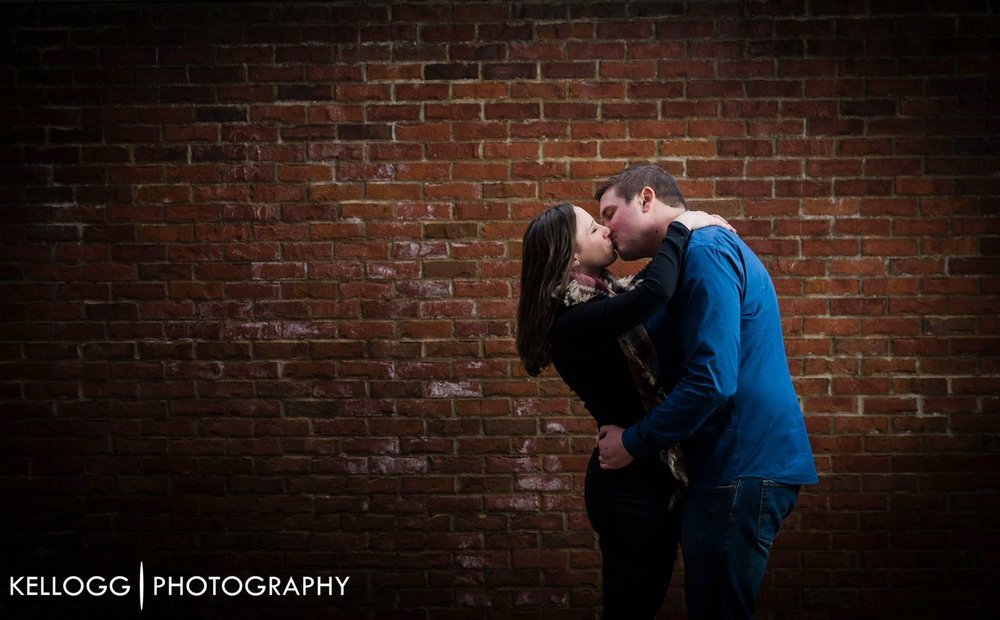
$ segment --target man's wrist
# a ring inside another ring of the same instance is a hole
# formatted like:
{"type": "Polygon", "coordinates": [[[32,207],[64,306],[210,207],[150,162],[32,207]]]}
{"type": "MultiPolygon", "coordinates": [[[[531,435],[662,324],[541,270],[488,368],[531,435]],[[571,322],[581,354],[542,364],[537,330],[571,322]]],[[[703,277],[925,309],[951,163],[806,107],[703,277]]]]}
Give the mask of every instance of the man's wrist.
{"type": "Polygon", "coordinates": [[[642,443],[638,433],[637,427],[634,425],[623,431],[621,438],[623,446],[628,453],[635,459],[642,459],[647,457],[656,450],[646,450],[642,443]]]}

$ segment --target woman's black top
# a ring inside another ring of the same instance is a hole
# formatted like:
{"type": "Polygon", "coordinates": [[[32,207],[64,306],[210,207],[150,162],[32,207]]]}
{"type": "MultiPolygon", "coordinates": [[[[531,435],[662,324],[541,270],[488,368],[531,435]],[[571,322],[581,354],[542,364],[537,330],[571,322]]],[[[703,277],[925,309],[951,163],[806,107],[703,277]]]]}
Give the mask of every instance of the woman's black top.
{"type": "Polygon", "coordinates": [[[609,424],[627,427],[647,415],[626,360],[618,342],[618,336],[639,325],[673,296],[679,276],[682,258],[690,236],[690,230],[681,223],[671,223],[656,255],[637,277],[642,279],[631,291],[612,297],[595,299],[569,307],[563,307],[550,332],[552,362],[565,383],[578,395],[599,426],[609,424]]]}

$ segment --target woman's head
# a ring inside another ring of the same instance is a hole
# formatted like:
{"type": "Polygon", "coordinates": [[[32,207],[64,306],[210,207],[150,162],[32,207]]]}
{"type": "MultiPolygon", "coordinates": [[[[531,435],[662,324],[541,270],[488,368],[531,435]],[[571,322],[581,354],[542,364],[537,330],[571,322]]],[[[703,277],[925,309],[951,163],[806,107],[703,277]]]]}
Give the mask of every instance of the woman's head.
{"type": "Polygon", "coordinates": [[[605,226],[596,222],[594,218],[582,208],[573,206],[576,223],[574,258],[571,269],[597,278],[616,258],[614,247],[610,237],[610,230],[605,226]]]}
{"type": "Polygon", "coordinates": [[[596,276],[616,258],[606,228],[596,223],[586,211],[569,204],[561,204],[545,210],[530,222],[523,236],[517,339],[518,352],[527,371],[533,376],[539,374],[549,363],[548,333],[555,319],[555,313],[561,301],[561,294],[569,279],[570,271],[576,270],[596,276]]]}

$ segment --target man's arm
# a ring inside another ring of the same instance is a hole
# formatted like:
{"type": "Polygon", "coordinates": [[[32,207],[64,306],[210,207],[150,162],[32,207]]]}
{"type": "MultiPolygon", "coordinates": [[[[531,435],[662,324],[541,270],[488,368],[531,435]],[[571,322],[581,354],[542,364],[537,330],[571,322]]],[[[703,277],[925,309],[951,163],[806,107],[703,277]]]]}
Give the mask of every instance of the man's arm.
{"type": "Polygon", "coordinates": [[[649,412],[642,420],[620,433],[613,427],[602,427],[599,445],[604,468],[611,469],[626,465],[634,458],[645,458],[668,446],[690,437],[736,390],[740,353],[740,317],[743,286],[738,255],[724,242],[710,246],[697,246],[688,251],[683,285],[676,300],[677,329],[680,333],[684,366],[682,377],[663,401],[649,412]]]}

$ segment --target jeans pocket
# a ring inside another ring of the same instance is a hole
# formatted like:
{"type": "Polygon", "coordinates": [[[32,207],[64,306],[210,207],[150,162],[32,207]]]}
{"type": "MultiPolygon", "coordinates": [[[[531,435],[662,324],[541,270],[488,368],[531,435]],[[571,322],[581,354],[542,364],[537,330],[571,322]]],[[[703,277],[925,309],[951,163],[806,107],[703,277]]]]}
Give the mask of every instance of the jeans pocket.
{"type": "Polygon", "coordinates": [[[763,480],[761,486],[757,531],[757,541],[764,549],[769,549],[780,530],[782,522],[792,511],[796,502],[799,487],[795,485],[789,485],[768,480],[763,480]]]}

